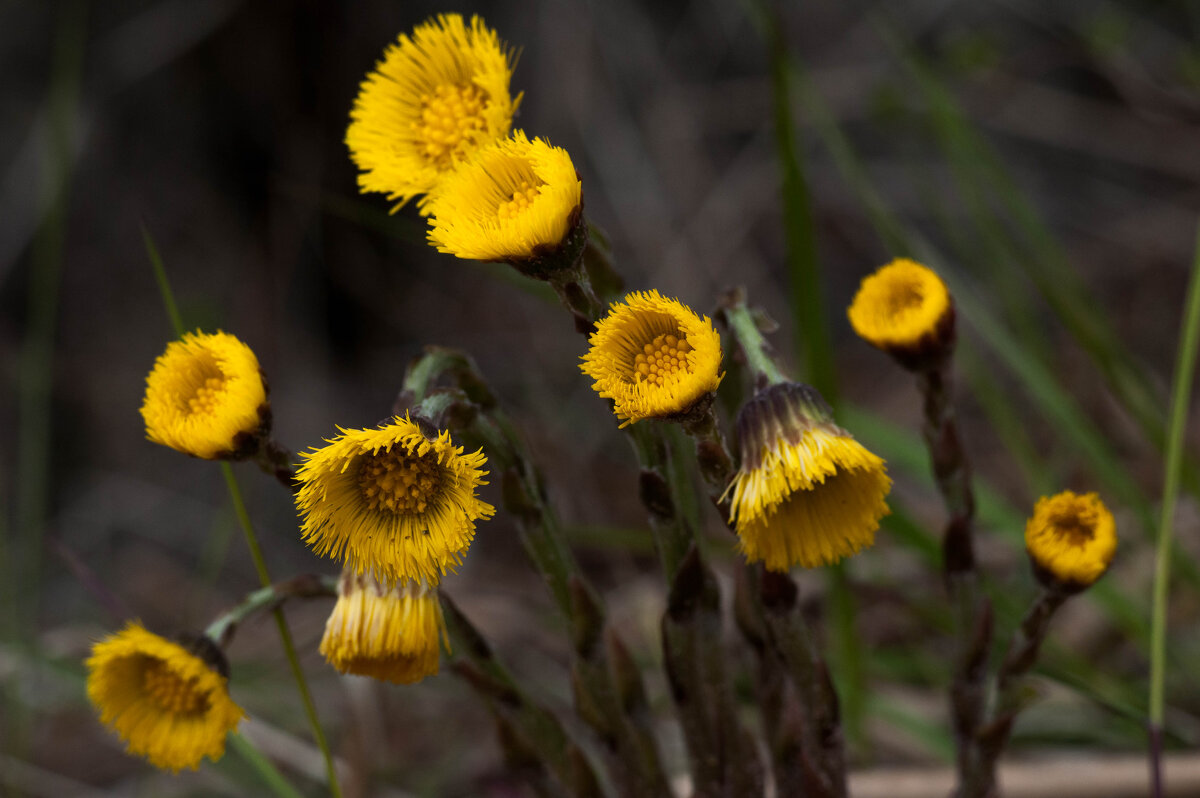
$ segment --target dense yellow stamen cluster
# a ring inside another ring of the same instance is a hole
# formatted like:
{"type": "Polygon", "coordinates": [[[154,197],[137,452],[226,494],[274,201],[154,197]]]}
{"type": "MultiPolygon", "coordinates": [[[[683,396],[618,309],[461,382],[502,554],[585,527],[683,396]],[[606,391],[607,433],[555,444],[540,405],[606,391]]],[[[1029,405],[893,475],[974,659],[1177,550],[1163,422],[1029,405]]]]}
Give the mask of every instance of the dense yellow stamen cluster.
{"type": "Polygon", "coordinates": [[[661,387],[679,371],[689,372],[687,353],[694,349],[688,342],[672,334],[659,334],[651,342],[644,345],[643,352],[636,355],[634,367],[635,371],[634,377],[636,381],[645,380],[661,387]]]}
{"type": "Polygon", "coordinates": [[[198,457],[210,459],[229,454],[239,447],[238,435],[257,433],[266,409],[267,395],[257,359],[249,347],[231,335],[219,331],[214,334],[186,333],[181,340],[170,343],[147,377],[147,388],[141,410],[148,439],[198,457]]]}
{"type": "Polygon", "coordinates": [[[145,756],[154,766],[171,771],[196,767],[205,756],[217,760],[223,755],[227,733],[235,730],[244,713],[229,697],[225,677],[185,647],[148,632],[137,623],[130,623],[124,630],[95,644],[88,662],[87,694],[100,714],[101,721],[117,732],[132,754],[145,756]]]}
{"type": "Polygon", "coordinates": [[[420,97],[421,109],[420,118],[411,123],[423,148],[425,159],[440,171],[450,168],[454,159],[462,157],[474,139],[487,125],[482,113],[487,101],[486,92],[474,85],[461,86],[441,84],[435,87],[432,93],[425,93],[420,97]]]}
{"type": "Polygon", "coordinates": [[[952,311],[951,299],[945,284],[937,274],[923,265],[907,259],[896,259],[863,280],[848,312],[851,323],[858,335],[880,349],[914,348],[924,340],[932,341],[938,335],[938,328],[952,311]]]}
{"type": "Polygon", "coordinates": [[[1095,582],[1107,569],[1115,553],[1117,538],[1114,518],[1096,493],[1077,495],[1069,490],[1052,496],[1040,498],[1027,524],[1025,539],[1028,553],[1035,565],[1058,582],[1071,587],[1085,587],[1095,582]]]}
{"type": "Polygon", "coordinates": [[[708,317],[700,318],[689,307],[653,291],[630,293],[623,302],[613,304],[607,316],[599,321],[589,340],[590,346],[580,369],[595,381],[593,387],[600,396],[614,400],[614,413],[627,424],[643,419],[672,416],[688,409],[706,394],[716,390],[723,376],[720,371],[722,355],[719,336],[708,317]]]}
{"type": "Polygon", "coordinates": [[[409,456],[400,450],[393,450],[363,458],[359,474],[359,485],[370,509],[377,510],[384,508],[396,514],[424,513],[431,501],[435,501],[440,490],[442,477],[441,470],[435,461],[409,456]]]}
{"type": "Polygon", "coordinates": [[[355,101],[345,141],[360,172],[359,185],[363,192],[381,192],[401,204],[433,190],[447,173],[479,149],[506,136],[520,98],[510,96],[509,85],[512,72],[512,54],[478,16],[466,23],[460,14],[443,14],[427,21],[386,49],[383,60],[365,77],[355,101]]]}
{"type": "Polygon", "coordinates": [[[325,447],[302,455],[305,460],[296,473],[301,486],[295,500],[303,518],[302,531],[305,539],[319,555],[341,557],[355,574],[371,574],[388,585],[411,580],[436,585],[445,572],[457,565],[474,537],[476,520],[492,516],[494,508],[476,497],[476,488],[484,483],[486,459],[481,450],[467,455],[453,444],[447,431],[429,440],[415,423],[405,416],[377,429],[345,430],[325,447]]]}
{"type": "Polygon", "coordinates": [[[532,203],[540,194],[539,188],[530,184],[528,180],[523,180],[514,191],[509,199],[500,203],[497,209],[497,216],[503,220],[514,220],[530,208],[532,203]]]}
{"type": "Polygon", "coordinates": [[[189,714],[207,710],[208,700],[207,695],[199,689],[196,678],[183,679],[160,660],[152,660],[146,667],[143,673],[143,688],[147,695],[158,707],[166,712],[177,714],[189,714]]]}
{"type": "Polygon", "coordinates": [[[422,208],[429,216],[429,242],[440,251],[465,259],[502,261],[529,259],[545,249],[559,247],[570,233],[582,201],[582,185],[568,153],[538,138],[529,140],[521,130],[511,136],[480,149],[443,177],[422,208]]]}

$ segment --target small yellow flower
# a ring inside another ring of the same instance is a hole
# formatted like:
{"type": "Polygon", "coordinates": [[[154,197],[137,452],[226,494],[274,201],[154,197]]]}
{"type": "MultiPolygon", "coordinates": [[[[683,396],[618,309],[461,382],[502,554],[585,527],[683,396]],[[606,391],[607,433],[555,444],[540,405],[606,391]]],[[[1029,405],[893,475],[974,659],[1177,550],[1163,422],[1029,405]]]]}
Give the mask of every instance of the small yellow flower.
{"type": "Polygon", "coordinates": [[[880,519],[890,511],[885,501],[891,485],[882,459],[865,449],[849,433],[833,424],[829,408],[815,390],[805,384],[785,383],[771,386],[755,395],[740,411],[737,424],[742,464],[728,490],[732,491],[730,522],[736,526],[740,549],[749,562],[763,561],[769,570],[782,572],[797,564],[808,568],[835,563],[873,544],[880,519]]]}
{"type": "Polygon", "coordinates": [[[410,684],[437,673],[439,665],[439,637],[446,638],[445,625],[435,588],[428,588],[416,581],[387,588],[374,579],[345,570],[339,585],[339,598],[327,623],[319,651],[335,669],[342,673],[363,675],[400,684],[410,684]]]}
{"type": "Polygon", "coordinates": [[[361,171],[359,185],[362,192],[381,192],[402,204],[431,190],[443,174],[478,148],[507,135],[519,99],[510,97],[509,84],[513,69],[513,52],[476,16],[467,25],[460,14],[444,14],[428,20],[387,48],[382,61],[366,76],[355,101],[346,140],[352,158],[361,171]]]}
{"type": "Polygon", "coordinates": [[[1039,577],[1056,585],[1071,590],[1079,590],[1091,585],[1105,573],[1115,553],[1117,540],[1114,518],[1096,493],[1077,495],[1069,490],[1050,497],[1042,497],[1036,505],[1032,516],[1027,522],[1025,540],[1028,553],[1039,577]]]}
{"type": "Polygon", "coordinates": [[[234,336],[219,331],[215,334],[185,333],[181,340],[172,342],[157,360],[147,379],[147,386],[141,411],[149,440],[200,458],[211,459],[234,454],[246,444],[247,437],[255,434],[268,418],[267,392],[258,361],[251,349],[234,336]]]}
{"type": "Polygon", "coordinates": [[[720,337],[707,316],[702,318],[682,303],[651,291],[630,293],[622,303],[613,303],[607,316],[599,321],[590,337],[590,347],[581,364],[582,372],[596,381],[593,386],[600,396],[614,400],[614,413],[623,420],[622,427],[643,419],[669,417],[685,412],[706,395],[716,390],[724,375],[720,370],[722,357],[720,337]]]}
{"type": "Polygon", "coordinates": [[[921,264],[904,258],[894,260],[863,280],[848,312],[850,322],[858,335],[873,345],[894,355],[907,366],[921,358],[944,354],[953,341],[954,329],[954,310],[951,297],[944,283],[936,273],[921,264]]]}
{"type": "MultiPolygon", "coordinates": [[[[143,755],[156,767],[174,772],[184,768],[196,769],[204,755],[216,761],[223,755],[227,733],[235,730],[244,713],[229,697],[226,678],[202,658],[185,647],[148,632],[139,623],[131,622],[122,631],[95,644],[86,665],[88,670],[87,691],[90,700],[100,713],[101,721],[117,732],[131,754],[143,755]]],[[[208,649],[197,644],[196,651],[210,654],[224,668],[218,649],[210,641],[208,649]]]]}
{"type": "Polygon", "coordinates": [[[559,248],[580,218],[582,198],[581,182],[568,153],[538,138],[530,142],[522,131],[516,131],[512,136],[481,149],[442,179],[424,207],[429,217],[429,242],[440,251],[465,259],[492,261],[525,260],[559,248]]]}
{"type": "Polygon", "coordinates": [[[345,430],[327,446],[301,455],[306,461],[298,468],[297,479],[301,486],[295,500],[303,518],[302,531],[305,539],[319,555],[344,558],[347,567],[359,574],[372,574],[388,585],[409,579],[436,585],[444,573],[460,563],[474,536],[476,519],[492,517],[495,508],[477,498],[475,492],[487,472],[480,469],[487,462],[482,450],[467,454],[453,444],[447,431],[430,441],[407,415],[377,429],[345,430]]]}

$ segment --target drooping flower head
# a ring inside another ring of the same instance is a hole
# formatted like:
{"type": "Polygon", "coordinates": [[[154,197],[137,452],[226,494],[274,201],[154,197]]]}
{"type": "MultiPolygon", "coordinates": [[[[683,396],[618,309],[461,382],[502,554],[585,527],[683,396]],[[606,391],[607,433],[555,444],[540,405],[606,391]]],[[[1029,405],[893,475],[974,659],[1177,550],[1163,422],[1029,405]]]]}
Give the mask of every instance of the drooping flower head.
{"type": "Polygon", "coordinates": [[[395,683],[410,684],[437,673],[439,665],[439,640],[447,636],[436,589],[413,581],[387,588],[374,579],[346,569],[340,582],[338,599],[326,626],[319,651],[335,669],[343,673],[363,675],[395,683]]]}
{"type": "Polygon", "coordinates": [[[916,262],[903,258],[894,260],[863,280],[848,312],[850,322],[858,335],[873,345],[891,354],[906,368],[916,369],[945,357],[953,348],[955,315],[952,299],[945,284],[935,272],[916,262]]]}
{"type": "Polygon", "coordinates": [[[683,414],[716,389],[724,375],[720,370],[722,357],[720,337],[707,316],[701,317],[682,303],[651,291],[630,293],[623,301],[612,305],[607,316],[597,322],[581,367],[583,373],[595,380],[593,387],[600,396],[614,400],[614,413],[623,420],[622,427],[646,418],[668,418],[683,414]]]}
{"type": "Polygon", "coordinates": [[[537,257],[562,246],[580,219],[582,196],[581,181],[567,152],[539,138],[529,141],[523,131],[515,131],[511,137],[482,148],[442,178],[424,207],[429,217],[429,242],[440,251],[466,259],[493,261],[520,261],[537,257]]]}
{"type": "Polygon", "coordinates": [[[235,730],[244,713],[230,698],[227,688],[227,667],[217,646],[205,637],[186,647],[148,632],[139,623],[131,622],[122,631],[95,644],[87,663],[87,692],[103,723],[112,728],[126,744],[129,753],[144,756],[156,767],[174,772],[184,768],[195,769],[205,755],[216,761],[224,754],[226,734],[235,730]]]}
{"type": "Polygon", "coordinates": [[[476,520],[493,516],[495,508],[476,497],[476,488],[484,483],[486,458],[481,450],[468,454],[452,443],[449,432],[443,431],[430,440],[407,415],[375,429],[344,430],[324,447],[301,455],[305,460],[296,473],[301,487],[296,496],[304,538],[319,555],[344,558],[346,566],[359,574],[372,574],[389,586],[408,579],[436,585],[444,573],[458,565],[474,537],[476,520]]]}
{"type": "Polygon", "coordinates": [[[366,77],[355,101],[346,138],[352,158],[361,171],[358,182],[362,192],[381,192],[402,204],[433,189],[441,176],[478,148],[507,135],[519,98],[511,98],[508,88],[513,68],[513,53],[479,17],[473,17],[468,25],[459,14],[442,14],[417,26],[411,36],[401,34],[397,43],[387,47],[383,58],[366,77]]]}
{"type": "Polygon", "coordinates": [[[814,567],[835,563],[873,544],[880,519],[890,511],[885,501],[891,485],[883,460],[866,449],[847,432],[832,423],[831,410],[814,388],[796,383],[780,383],[762,390],[743,407],[736,422],[742,463],[729,488],[732,492],[730,522],[735,524],[741,550],[749,562],[763,561],[770,571],[786,571],[792,566],[814,567]]]}
{"type": "Polygon", "coordinates": [[[1115,553],[1117,538],[1114,518],[1096,493],[1077,495],[1069,490],[1050,497],[1041,497],[1026,525],[1025,542],[1035,573],[1043,583],[1072,592],[1088,587],[1105,573],[1115,553]]]}
{"type": "Polygon", "coordinates": [[[147,379],[147,386],[141,411],[149,440],[204,459],[232,456],[253,442],[253,438],[269,421],[267,391],[258,361],[251,349],[234,336],[220,331],[214,334],[185,333],[181,340],[172,342],[157,360],[147,379]]]}

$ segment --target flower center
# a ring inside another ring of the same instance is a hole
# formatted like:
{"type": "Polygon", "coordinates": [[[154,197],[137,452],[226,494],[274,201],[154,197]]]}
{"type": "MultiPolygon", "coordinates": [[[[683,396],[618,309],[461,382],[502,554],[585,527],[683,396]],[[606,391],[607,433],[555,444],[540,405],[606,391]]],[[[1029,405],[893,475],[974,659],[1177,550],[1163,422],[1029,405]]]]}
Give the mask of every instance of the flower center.
{"type": "Polygon", "coordinates": [[[377,453],[365,458],[359,473],[359,486],[372,511],[385,509],[399,515],[424,513],[430,502],[441,492],[442,474],[436,458],[428,459],[409,455],[402,450],[377,453]]]}
{"type": "Polygon", "coordinates": [[[687,355],[693,348],[687,341],[672,334],[659,334],[651,342],[644,345],[642,352],[636,355],[634,366],[634,376],[636,383],[648,382],[654,385],[661,386],[678,372],[690,372],[687,355]]]}
{"type": "Polygon", "coordinates": [[[539,188],[528,181],[522,181],[519,187],[513,193],[510,200],[501,202],[497,209],[497,214],[500,219],[505,220],[515,219],[523,213],[540,193],[539,188]]]}
{"type": "Polygon", "coordinates": [[[1058,537],[1073,547],[1082,547],[1094,539],[1095,533],[1094,527],[1076,514],[1072,513],[1058,516],[1052,519],[1052,526],[1058,537]]]}
{"type": "Polygon", "coordinates": [[[474,85],[461,86],[441,84],[430,94],[424,94],[421,98],[422,109],[420,119],[412,123],[427,160],[439,170],[447,169],[455,157],[461,155],[465,145],[475,131],[484,129],[485,123],[482,114],[488,99],[486,92],[474,85]]]}
{"type": "Polygon", "coordinates": [[[888,294],[886,304],[888,315],[898,315],[910,310],[918,308],[925,299],[920,285],[914,282],[904,281],[894,286],[888,294]]]}
{"type": "Polygon", "coordinates": [[[205,414],[212,415],[215,411],[225,388],[225,379],[221,376],[208,376],[196,390],[194,394],[187,400],[188,412],[194,415],[205,414]]]}
{"type": "Polygon", "coordinates": [[[197,688],[196,678],[183,679],[161,660],[154,660],[144,669],[142,686],[145,693],[154,704],[165,712],[173,714],[192,714],[204,711],[208,706],[208,695],[197,688]]]}

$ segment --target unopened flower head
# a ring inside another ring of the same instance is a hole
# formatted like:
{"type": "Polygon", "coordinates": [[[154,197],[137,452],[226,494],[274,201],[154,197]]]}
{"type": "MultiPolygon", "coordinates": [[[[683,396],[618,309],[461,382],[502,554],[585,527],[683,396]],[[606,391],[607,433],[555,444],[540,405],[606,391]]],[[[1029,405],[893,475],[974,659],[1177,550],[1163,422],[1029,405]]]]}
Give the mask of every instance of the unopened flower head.
{"type": "Polygon", "coordinates": [[[388,588],[371,577],[345,570],[339,585],[339,597],[326,626],[319,650],[331,665],[342,673],[363,675],[395,683],[410,684],[437,673],[439,665],[439,641],[446,637],[445,626],[435,588],[428,588],[418,582],[409,582],[388,588]]]}
{"type": "Polygon", "coordinates": [[[945,284],[935,272],[916,262],[904,258],[894,260],[863,280],[847,314],[857,334],[873,345],[891,354],[903,365],[911,369],[918,369],[945,358],[953,349],[955,312],[952,299],[945,284]]]}
{"type": "Polygon", "coordinates": [[[613,304],[607,316],[597,322],[580,369],[595,381],[593,387],[601,397],[614,400],[614,414],[623,420],[622,427],[646,418],[668,418],[683,414],[717,389],[724,375],[721,371],[722,355],[720,337],[707,316],[701,317],[682,303],[651,291],[630,293],[622,302],[613,304]]]}
{"type": "Polygon", "coordinates": [[[880,519],[890,512],[885,499],[892,485],[882,460],[833,423],[829,407],[813,387],[793,383],[781,383],[762,390],[741,409],[737,422],[742,466],[728,489],[732,491],[730,521],[736,526],[740,549],[750,562],[762,561],[769,570],[782,572],[794,565],[813,567],[835,563],[873,544],[880,519]]]}
{"type": "Polygon", "coordinates": [[[522,131],[516,131],[511,137],[482,148],[444,177],[424,205],[429,218],[429,242],[440,251],[466,259],[493,261],[523,261],[559,250],[581,220],[582,185],[568,152],[541,139],[528,140],[522,131]]]}
{"type": "Polygon", "coordinates": [[[382,61],[366,76],[355,101],[346,138],[352,158],[361,171],[358,184],[363,192],[381,192],[402,204],[431,190],[443,174],[478,148],[507,135],[519,98],[510,97],[509,85],[513,67],[513,54],[478,17],[473,17],[468,25],[460,14],[444,14],[428,20],[387,48],[382,61]]]}
{"type": "Polygon", "coordinates": [[[129,623],[122,631],[95,644],[87,664],[87,694],[100,714],[101,721],[117,732],[131,754],[144,756],[156,767],[174,772],[184,768],[195,769],[205,755],[218,761],[224,753],[226,735],[235,729],[244,713],[228,695],[224,661],[215,644],[203,637],[190,649],[149,632],[137,623],[129,623]]]}
{"type": "Polygon", "coordinates": [[[1039,500],[1026,527],[1025,542],[1035,573],[1044,584],[1073,592],[1090,586],[1105,573],[1115,553],[1117,540],[1114,518],[1096,493],[1078,494],[1066,491],[1039,500]]]}
{"type": "Polygon", "coordinates": [[[319,555],[344,558],[346,566],[358,574],[372,574],[388,585],[410,579],[436,585],[444,573],[459,564],[474,536],[476,520],[493,516],[495,508],[476,497],[476,488],[484,483],[486,458],[481,450],[468,454],[452,443],[449,432],[443,431],[430,440],[407,415],[376,429],[344,430],[325,447],[301,455],[305,460],[296,473],[301,487],[296,497],[304,538],[319,555]]]}
{"type": "Polygon", "coordinates": [[[204,459],[232,456],[245,447],[269,420],[266,388],[258,361],[251,349],[234,336],[219,331],[215,334],[185,333],[181,340],[172,342],[157,360],[147,379],[147,386],[141,411],[149,440],[204,459]]]}

